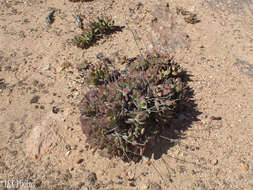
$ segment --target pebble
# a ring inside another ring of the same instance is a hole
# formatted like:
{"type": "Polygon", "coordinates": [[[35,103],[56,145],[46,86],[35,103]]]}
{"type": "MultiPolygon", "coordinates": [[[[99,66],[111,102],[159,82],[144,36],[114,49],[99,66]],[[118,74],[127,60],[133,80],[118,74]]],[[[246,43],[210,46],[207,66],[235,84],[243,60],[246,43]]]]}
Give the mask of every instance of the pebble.
{"type": "Polygon", "coordinates": [[[138,2],[137,5],[137,10],[143,7],[144,6],[142,2],[138,2]]]}
{"type": "Polygon", "coordinates": [[[212,116],[211,115],[210,120],[222,120],[222,117],[218,117],[212,116]]]}
{"type": "Polygon", "coordinates": [[[42,69],[45,70],[50,70],[50,65],[49,64],[47,65],[42,69]]]}
{"type": "Polygon", "coordinates": [[[40,96],[35,96],[30,100],[30,104],[38,103],[38,102],[40,98],[40,96]]]}
{"type": "Polygon", "coordinates": [[[85,159],[79,159],[77,162],[77,164],[81,164],[84,160],[85,159]]]}
{"type": "Polygon", "coordinates": [[[212,161],[211,159],[211,164],[215,166],[216,165],[218,164],[218,160],[217,159],[213,159],[212,161]]]}
{"type": "Polygon", "coordinates": [[[52,111],[52,112],[56,114],[61,110],[55,106],[53,106],[52,111]]]}
{"type": "Polygon", "coordinates": [[[68,144],[66,144],[65,147],[67,151],[70,151],[71,150],[71,146],[68,144]]]}
{"type": "Polygon", "coordinates": [[[75,23],[77,27],[82,29],[83,27],[82,19],[81,19],[80,15],[75,15],[75,23]]]}
{"type": "Polygon", "coordinates": [[[105,58],[106,57],[102,54],[104,53],[99,52],[101,53],[96,54],[96,58],[101,60],[105,58]]]}
{"type": "Polygon", "coordinates": [[[14,123],[10,123],[8,128],[10,133],[14,133],[15,132],[14,127],[14,123]]]}
{"type": "Polygon", "coordinates": [[[46,22],[49,24],[47,25],[51,25],[54,21],[54,15],[55,9],[52,9],[48,14],[46,17],[46,22]]]}
{"type": "Polygon", "coordinates": [[[69,156],[71,152],[72,151],[67,151],[66,154],[66,156],[69,156]]]}

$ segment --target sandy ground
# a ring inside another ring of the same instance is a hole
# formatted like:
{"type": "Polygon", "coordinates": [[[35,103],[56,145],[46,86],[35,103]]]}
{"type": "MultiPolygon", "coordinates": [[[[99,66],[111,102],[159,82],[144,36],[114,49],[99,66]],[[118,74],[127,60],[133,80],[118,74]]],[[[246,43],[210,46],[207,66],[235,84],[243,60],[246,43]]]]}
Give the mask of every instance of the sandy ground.
{"type": "Polygon", "coordinates": [[[86,2],[35,0],[0,0],[0,170],[0,189],[67,189],[86,190],[90,189],[149,190],[198,190],[249,190],[253,189],[253,18],[253,0],[186,0],[162,1],[148,0],[97,0],[86,2]],[[141,53],[153,49],[170,53],[191,76],[190,86],[194,91],[192,112],[184,113],[173,121],[173,133],[182,136],[173,143],[161,138],[151,150],[150,156],[137,163],[126,163],[117,158],[110,159],[102,152],[89,149],[81,131],[78,105],[87,88],[77,68],[84,60],[97,61],[96,55],[100,53],[116,62],[123,57],[134,57],[141,53]],[[74,47],[70,42],[74,35],[82,32],[75,24],[74,15],[81,14],[85,25],[88,19],[103,15],[112,16],[116,25],[125,27],[122,32],[118,32],[101,40],[95,45],[86,50],[74,47]],[[186,16],[176,13],[177,6],[195,14],[200,22],[193,24],[184,21],[186,16]],[[52,7],[56,9],[54,22],[48,27],[45,18],[52,7]]]}

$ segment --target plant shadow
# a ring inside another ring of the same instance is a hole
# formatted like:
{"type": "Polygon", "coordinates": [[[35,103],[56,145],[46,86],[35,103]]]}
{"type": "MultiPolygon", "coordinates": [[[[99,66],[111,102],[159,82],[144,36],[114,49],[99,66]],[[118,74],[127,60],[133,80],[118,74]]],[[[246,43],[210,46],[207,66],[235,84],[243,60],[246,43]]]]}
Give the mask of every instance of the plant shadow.
{"type": "MultiPolygon", "coordinates": [[[[156,160],[161,158],[163,154],[167,154],[167,151],[172,147],[176,145],[180,140],[184,138],[182,134],[191,127],[192,123],[199,120],[197,117],[202,113],[197,110],[197,105],[194,100],[193,98],[194,94],[194,90],[189,87],[187,87],[187,98],[190,100],[186,102],[176,110],[174,117],[171,121],[171,122],[164,126],[163,127],[161,134],[156,139],[154,143],[150,144],[149,145],[144,153],[144,156],[151,158],[154,153],[154,159],[156,160]]],[[[184,79],[186,83],[192,81],[190,78],[192,76],[184,72],[184,79]]]]}

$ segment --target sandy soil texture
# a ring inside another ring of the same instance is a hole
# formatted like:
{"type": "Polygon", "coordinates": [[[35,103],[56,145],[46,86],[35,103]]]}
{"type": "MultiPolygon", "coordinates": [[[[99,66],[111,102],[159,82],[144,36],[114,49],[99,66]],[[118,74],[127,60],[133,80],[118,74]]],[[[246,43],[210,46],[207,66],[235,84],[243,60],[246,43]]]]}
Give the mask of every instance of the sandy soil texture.
{"type": "Polygon", "coordinates": [[[253,0],[247,0],[127,0],[98,0],[83,2],[71,2],[67,0],[0,0],[0,172],[0,189],[81,190],[132,190],[249,190],[253,190],[253,18],[253,0]],[[80,115],[78,105],[88,86],[83,83],[82,73],[77,69],[85,60],[96,62],[102,55],[112,61],[118,63],[125,57],[131,58],[150,50],[173,54],[175,59],[187,72],[191,77],[189,84],[193,91],[192,104],[189,108],[190,112],[183,113],[173,120],[172,133],[181,137],[172,142],[162,137],[151,149],[151,154],[137,163],[126,163],[117,158],[109,159],[103,152],[90,149],[85,142],[85,137],[82,133],[79,119],[80,115]],[[85,50],[72,46],[71,39],[82,32],[75,23],[75,16],[80,14],[84,25],[92,18],[103,15],[111,16],[117,26],[125,26],[122,30],[100,40],[93,46],[85,50]],[[49,25],[46,20],[46,16],[54,8],[54,21],[49,25]],[[195,23],[193,19],[180,10],[188,11],[195,14],[199,22],[195,23]]]}

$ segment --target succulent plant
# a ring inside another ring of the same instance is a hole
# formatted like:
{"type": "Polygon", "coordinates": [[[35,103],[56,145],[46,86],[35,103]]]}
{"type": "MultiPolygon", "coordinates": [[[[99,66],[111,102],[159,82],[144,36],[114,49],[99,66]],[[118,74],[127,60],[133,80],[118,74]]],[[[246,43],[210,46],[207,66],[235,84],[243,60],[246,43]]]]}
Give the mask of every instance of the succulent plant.
{"type": "Polygon", "coordinates": [[[88,84],[93,85],[98,85],[105,84],[109,82],[115,81],[120,75],[119,71],[115,70],[116,69],[109,68],[108,64],[107,64],[103,62],[99,62],[95,64],[90,64],[87,69],[86,74],[87,72],[87,78],[86,76],[87,82],[88,84]]]}
{"type": "Polygon", "coordinates": [[[102,18],[98,17],[97,20],[90,21],[88,25],[88,28],[84,29],[84,30],[83,34],[75,36],[72,40],[72,43],[78,47],[87,49],[88,48],[98,40],[113,30],[113,26],[114,22],[112,19],[106,17],[102,18]]]}
{"type": "Polygon", "coordinates": [[[161,56],[157,54],[148,54],[144,57],[140,56],[130,64],[126,73],[121,73],[113,80],[109,80],[110,76],[107,66],[96,66],[91,68],[92,76],[99,76],[97,81],[105,81],[99,87],[95,87],[85,94],[80,104],[82,129],[88,141],[91,145],[101,149],[106,148],[111,155],[116,155],[124,157],[122,158],[141,157],[149,142],[158,136],[161,131],[163,126],[167,126],[170,121],[173,117],[176,109],[178,105],[183,103],[186,99],[186,85],[183,79],[182,69],[175,63],[171,57],[167,56],[161,56]]]}

